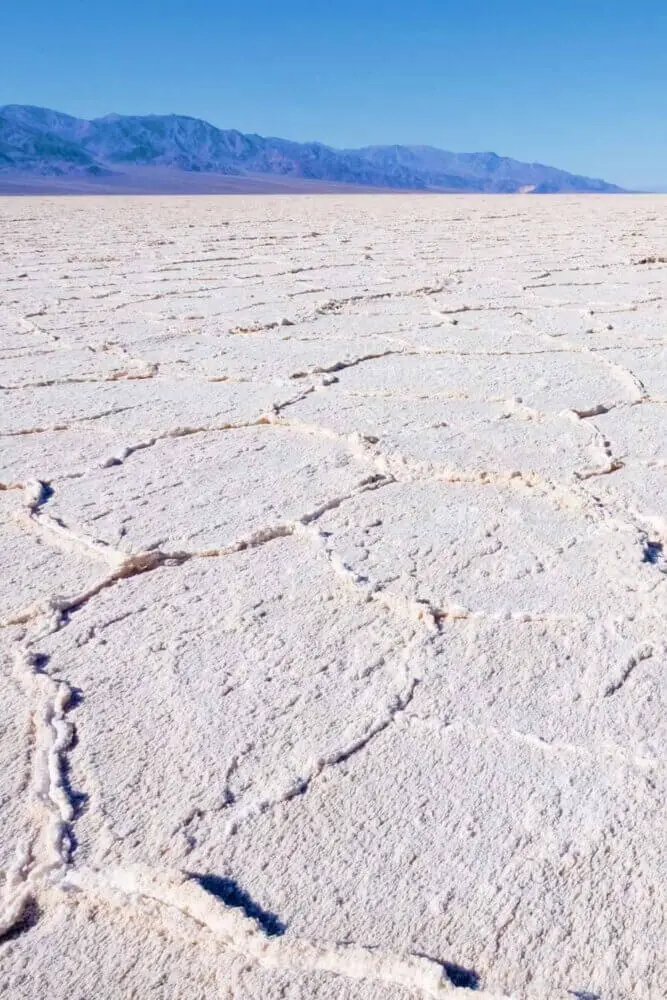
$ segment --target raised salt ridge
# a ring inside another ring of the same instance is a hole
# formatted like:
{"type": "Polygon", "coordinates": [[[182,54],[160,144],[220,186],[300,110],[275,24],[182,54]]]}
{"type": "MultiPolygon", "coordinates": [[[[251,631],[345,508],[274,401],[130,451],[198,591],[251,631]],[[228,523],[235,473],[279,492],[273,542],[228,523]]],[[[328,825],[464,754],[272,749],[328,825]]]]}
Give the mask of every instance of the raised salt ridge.
{"type": "Polygon", "coordinates": [[[448,995],[526,1000],[654,1000],[665,995],[666,845],[667,367],[664,199],[542,199],[359,197],[0,199],[0,638],[0,979],[10,1000],[83,997],[411,1000],[448,995]]]}

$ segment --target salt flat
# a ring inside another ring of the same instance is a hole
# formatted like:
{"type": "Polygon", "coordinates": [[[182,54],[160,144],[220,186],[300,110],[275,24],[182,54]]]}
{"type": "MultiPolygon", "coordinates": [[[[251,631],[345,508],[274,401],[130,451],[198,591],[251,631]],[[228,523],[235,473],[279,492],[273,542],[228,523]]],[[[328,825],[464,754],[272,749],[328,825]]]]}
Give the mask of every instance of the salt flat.
{"type": "Polygon", "coordinates": [[[315,998],[319,1000],[399,1000],[447,995],[536,1000],[657,1000],[666,996],[667,515],[667,199],[648,197],[444,197],[372,196],[0,199],[0,534],[2,539],[0,753],[0,978],[8,998],[315,998]]]}

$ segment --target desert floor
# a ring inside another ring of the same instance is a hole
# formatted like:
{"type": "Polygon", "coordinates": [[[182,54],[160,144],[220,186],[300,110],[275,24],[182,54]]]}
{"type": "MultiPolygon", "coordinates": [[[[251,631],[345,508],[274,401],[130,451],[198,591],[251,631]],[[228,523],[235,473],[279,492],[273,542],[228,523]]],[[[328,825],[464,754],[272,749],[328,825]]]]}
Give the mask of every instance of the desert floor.
{"type": "Polygon", "coordinates": [[[0,700],[0,980],[9,999],[398,1000],[445,995],[544,1000],[658,1000],[666,995],[667,516],[667,199],[644,197],[444,197],[380,196],[0,199],[0,601],[2,692],[0,700]]]}

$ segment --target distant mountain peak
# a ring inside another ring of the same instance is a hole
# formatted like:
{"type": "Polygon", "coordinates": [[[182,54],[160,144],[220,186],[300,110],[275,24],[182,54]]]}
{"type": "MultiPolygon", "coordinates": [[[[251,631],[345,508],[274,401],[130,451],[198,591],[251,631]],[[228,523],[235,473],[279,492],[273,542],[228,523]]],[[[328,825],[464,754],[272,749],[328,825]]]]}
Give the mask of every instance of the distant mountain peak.
{"type": "Polygon", "coordinates": [[[399,190],[509,193],[524,192],[617,192],[621,189],[602,180],[588,178],[536,163],[524,163],[492,152],[452,153],[429,146],[370,146],[359,149],[336,149],[319,142],[300,143],[218,128],[200,119],[182,115],[124,115],[113,113],[87,121],[56,111],[26,105],[0,106],[0,176],[10,174],[69,177],[115,177],[120,185],[138,168],[159,167],[180,173],[187,189],[187,176],[196,173],[254,178],[264,176],[399,190]]]}

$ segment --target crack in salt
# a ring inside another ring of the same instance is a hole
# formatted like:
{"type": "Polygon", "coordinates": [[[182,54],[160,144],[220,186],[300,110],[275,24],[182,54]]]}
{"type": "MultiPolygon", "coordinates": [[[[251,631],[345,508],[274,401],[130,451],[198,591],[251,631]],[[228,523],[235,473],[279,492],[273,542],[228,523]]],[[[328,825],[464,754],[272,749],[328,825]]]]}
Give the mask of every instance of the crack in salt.
{"type": "MultiPolygon", "coordinates": [[[[160,924],[171,930],[170,912],[192,922],[195,939],[205,930],[221,945],[263,969],[283,969],[302,972],[319,972],[359,981],[370,981],[381,985],[402,987],[427,998],[436,998],[456,992],[456,996],[473,995],[473,991],[454,985],[447,971],[448,964],[414,953],[396,954],[354,944],[319,942],[288,936],[267,936],[256,920],[245,915],[239,908],[226,905],[207,892],[197,880],[183,872],[151,869],[144,866],[98,871],[87,869],[70,873],[62,883],[64,892],[80,893],[124,911],[130,906],[141,909],[141,919],[160,924]]],[[[474,990],[476,1000],[508,1000],[500,996],[474,990]]]]}

